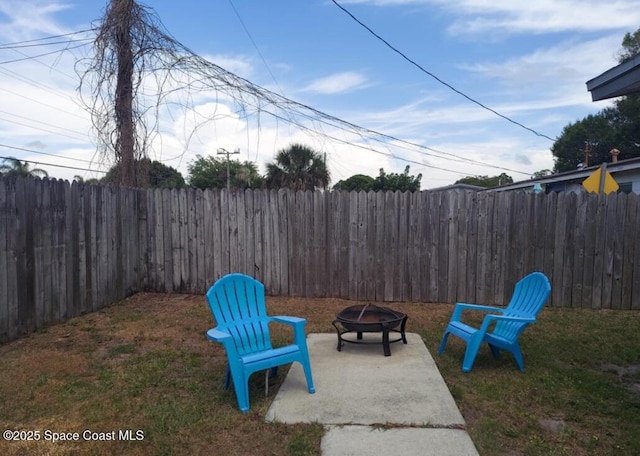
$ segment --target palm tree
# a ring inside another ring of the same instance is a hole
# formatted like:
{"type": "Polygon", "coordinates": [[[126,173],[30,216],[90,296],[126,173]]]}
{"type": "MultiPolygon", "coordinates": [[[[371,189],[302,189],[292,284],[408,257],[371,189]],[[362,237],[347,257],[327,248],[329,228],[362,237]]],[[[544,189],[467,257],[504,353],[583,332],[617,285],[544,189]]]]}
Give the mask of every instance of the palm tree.
{"type": "Polygon", "coordinates": [[[287,148],[279,151],[275,158],[275,162],[267,164],[266,185],[269,188],[276,188],[287,187],[296,190],[313,190],[319,187],[326,188],[330,180],[329,172],[324,159],[321,155],[310,148],[299,144],[292,144],[287,148]]]}
{"type": "Polygon", "coordinates": [[[29,176],[34,177],[48,177],[48,174],[45,170],[37,168],[30,168],[29,163],[25,161],[25,163],[13,157],[8,157],[3,160],[3,163],[0,167],[0,175],[11,175],[25,177],[29,176]]]}

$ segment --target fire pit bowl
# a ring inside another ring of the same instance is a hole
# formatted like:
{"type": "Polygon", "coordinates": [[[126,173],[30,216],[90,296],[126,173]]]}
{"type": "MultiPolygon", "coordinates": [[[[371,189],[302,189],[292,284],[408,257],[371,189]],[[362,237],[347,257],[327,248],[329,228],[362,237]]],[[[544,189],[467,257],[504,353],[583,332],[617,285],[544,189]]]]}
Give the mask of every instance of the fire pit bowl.
{"type": "Polygon", "coordinates": [[[407,318],[406,314],[385,307],[381,307],[371,304],[366,304],[347,307],[337,314],[336,319],[332,323],[336,329],[338,336],[338,345],[337,350],[341,351],[344,342],[355,343],[377,343],[363,341],[363,333],[368,332],[382,332],[382,343],[385,356],[390,356],[390,343],[401,341],[405,344],[407,343],[405,335],[405,326],[407,318]],[[348,333],[357,332],[357,340],[342,337],[348,333]],[[395,332],[400,334],[399,338],[393,340],[389,340],[389,332],[395,332]],[[342,326],[343,330],[341,330],[338,324],[342,326]],[[399,330],[395,329],[400,326],[399,330]]]}

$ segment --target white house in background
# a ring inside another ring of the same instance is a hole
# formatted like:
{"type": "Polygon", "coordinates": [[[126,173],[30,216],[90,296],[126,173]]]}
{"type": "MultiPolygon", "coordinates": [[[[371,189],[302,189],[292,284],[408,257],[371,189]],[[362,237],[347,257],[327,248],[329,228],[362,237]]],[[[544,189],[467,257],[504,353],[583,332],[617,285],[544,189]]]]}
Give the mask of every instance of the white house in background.
{"type": "MultiPolygon", "coordinates": [[[[597,101],[617,97],[640,93],[640,54],[608,70],[587,82],[587,90],[591,92],[593,102],[597,101]]],[[[581,192],[586,191],[582,185],[584,180],[601,166],[597,165],[575,170],[515,183],[490,189],[486,191],[534,190],[534,185],[538,184],[542,190],[547,192],[556,191],[568,191],[581,192]]],[[[607,164],[607,170],[613,177],[619,185],[619,192],[640,194],[640,157],[617,161],[618,150],[612,149],[612,162],[607,164]]]]}
{"type": "MultiPolygon", "coordinates": [[[[485,191],[510,191],[517,190],[534,191],[535,184],[539,184],[542,191],[548,193],[553,191],[558,192],[566,191],[581,192],[586,191],[581,183],[602,165],[596,165],[575,170],[532,179],[489,189],[485,191]]],[[[640,157],[617,161],[607,163],[607,170],[617,182],[619,186],[618,192],[625,193],[632,193],[640,194],[640,157]]]]}

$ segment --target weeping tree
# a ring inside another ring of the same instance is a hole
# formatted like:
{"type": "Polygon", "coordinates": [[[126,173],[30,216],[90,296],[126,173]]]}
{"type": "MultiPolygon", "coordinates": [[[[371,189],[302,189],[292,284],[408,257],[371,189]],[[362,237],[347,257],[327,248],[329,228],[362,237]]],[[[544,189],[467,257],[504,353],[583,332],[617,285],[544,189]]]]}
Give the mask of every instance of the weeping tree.
{"type": "Polygon", "coordinates": [[[148,111],[158,107],[162,96],[160,89],[153,102],[141,95],[145,86],[155,82],[150,76],[155,75],[158,83],[158,71],[163,72],[177,60],[175,43],[164,31],[160,21],[152,10],[132,0],[110,0],[104,15],[95,27],[97,34],[94,44],[94,53],[90,59],[80,61],[76,69],[80,76],[80,94],[85,105],[91,113],[94,130],[97,137],[99,150],[104,157],[114,161],[121,168],[120,183],[125,186],[137,186],[138,180],[147,181],[146,177],[136,175],[149,171],[135,166],[136,162],[146,157],[148,144],[153,136],[148,133],[156,130],[147,124],[150,116],[146,116],[148,111]]]}

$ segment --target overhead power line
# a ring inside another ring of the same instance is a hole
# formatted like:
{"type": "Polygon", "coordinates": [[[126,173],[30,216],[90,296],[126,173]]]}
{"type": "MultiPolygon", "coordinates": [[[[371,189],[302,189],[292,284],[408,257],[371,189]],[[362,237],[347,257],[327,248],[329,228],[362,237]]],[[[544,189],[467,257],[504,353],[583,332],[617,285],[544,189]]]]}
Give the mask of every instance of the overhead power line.
{"type": "Polygon", "coordinates": [[[60,159],[64,159],[76,161],[105,166],[109,166],[108,165],[91,160],[87,160],[74,157],[67,157],[60,155],[49,153],[39,151],[31,149],[14,146],[7,145],[3,144],[0,144],[0,147],[31,153],[43,155],[50,156],[60,159]]]}
{"type": "Polygon", "coordinates": [[[82,116],[77,113],[62,109],[60,106],[55,106],[25,95],[2,87],[0,87],[0,91],[6,92],[21,98],[23,98],[37,104],[54,109],[58,112],[63,112],[65,113],[83,120],[86,120],[86,117],[82,116]]]}
{"type": "MultiPolygon", "coordinates": [[[[0,120],[17,125],[32,129],[65,137],[79,141],[84,141],[87,139],[80,137],[71,135],[60,132],[27,124],[23,122],[20,122],[0,117],[0,120]]],[[[62,129],[62,127],[56,127],[54,128],[62,129]]],[[[48,125],[43,123],[41,124],[48,125]]]]}
{"type": "Polygon", "coordinates": [[[82,44],[70,47],[67,47],[53,51],[32,56],[28,56],[21,58],[4,61],[0,62],[0,65],[2,65],[19,62],[29,60],[34,60],[37,58],[41,57],[60,53],[65,51],[69,51],[75,49],[86,46],[89,43],[82,44]]]}
{"type": "MultiPolygon", "coordinates": [[[[246,114],[246,107],[254,108],[256,114],[265,113],[275,118],[333,140],[338,139],[329,135],[316,128],[325,125],[360,136],[365,142],[372,141],[383,145],[388,149],[397,147],[404,148],[411,146],[411,151],[422,155],[440,158],[456,157],[464,163],[506,170],[529,176],[529,173],[480,162],[449,153],[445,153],[432,148],[369,129],[328,114],[310,106],[293,100],[255,84],[203,58],[172,37],[165,35],[165,39],[177,48],[172,52],[188,54],[184,58],[180,58],[179,64],[171,66],[172,71],[182,71],[195,81],[186,83],[186,87],[194,90],[223,92],[241,107],[240,111],[246,114]],[[301,124],[306,120],[319,124],[313,129],[301,124]],[[266,108],[271,106],[273,110],[266,108]]],[[[364,148],[391,158],[428,167],[460,173],[460,171],[449,170],[405,158],[393,153],[379,151],[367,144],[364,148]]],[[[353,141],[340,140],[340,142],[357,147],[363,147],[353,141]]]]}
{"type": "Polygon", "coordinates": [[[519,122],[508,117],[467,95],[427,70],[419,64],[410,58],[397,48],[392,45],[369,27],[357,18],[349,11],[341,5],[336,0],[332,0],[333,3],[356,22],[364,28],[371,34],[404,59],[419,69],[424,73],[431,77],[440,83],[466,99],[486,110],[506,120],[511,123],[531,132],[537,136],[545,138],[553,142],[556,140],[527,126],[519,122]]]}
{"type": "MultiPolygon", "coordinates": [[[[76,167],[61,165],[48,163],[21,159],[17,159],[18,160],[27,163],[38,165],[42,165],[55,167],[83,171],[92,172],[96,172],[106,174],[106,171],[91,169],[76,167]]],[[[0,156],[0,159],[6,159],[10,160],[12,159],[16,159],[15,157],[0,156]]]]}
{"type": "Polygon", "coordinates": [[[80,34],[97,30],[93,28],[92,29],[88,29],[66,33],[67,34],[52,35],[35,39],[21,41],[8,43],[0,44],[0,47],[9,46],[14,46],[44,41],[52,39],[56,39],[80,34]]]}
{"type": "Polygon", "coordinates": [[[88,42],[93,40],[90,38],[84,38],[82,39],[75,39],[69,40],[48,42],[42,43],[25,44],[7,45],[0,45],[0,50],[10,50],[27,48],[34,47],[49,46],[54,45],[75,43],[82,42],[88,42]]]}
{"type": "MultiPolygon", "coordinates": [[[[0,109],[0,114],[5,114],[21,119],[38,124],[69,132],[74,133],[78,135],[84,140],[85,133],[63,127],[45,122],[31,118],[16,114],[11,113],[0,109]]],[[[14,121],[14,123],[31,128],[38,128],[27,124],[21,123],[14,121]]],[[[49,130],[45,130],[43,131],[52,132],[49,130]]]]}
{"type": "MultiPolygon", "coordinates": [[[[237,17],[240,23],[259,56],[275,84],[279,87],[278,83],[274,75],[261,52],[252,36],[239,13],[232,0],[228,0],[230,5],[237,17]]],[[[282,92],[281,87],[280,90],[282,92]]]]}

